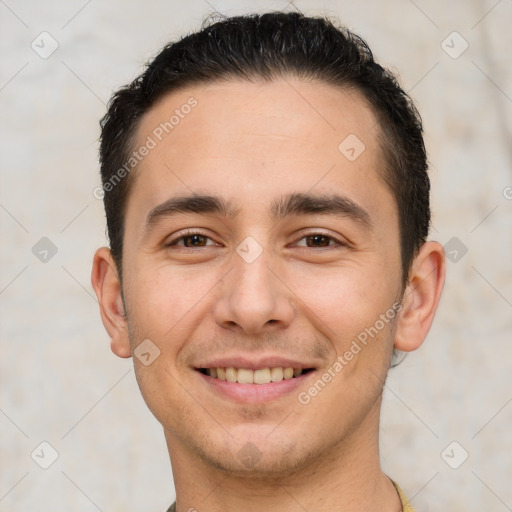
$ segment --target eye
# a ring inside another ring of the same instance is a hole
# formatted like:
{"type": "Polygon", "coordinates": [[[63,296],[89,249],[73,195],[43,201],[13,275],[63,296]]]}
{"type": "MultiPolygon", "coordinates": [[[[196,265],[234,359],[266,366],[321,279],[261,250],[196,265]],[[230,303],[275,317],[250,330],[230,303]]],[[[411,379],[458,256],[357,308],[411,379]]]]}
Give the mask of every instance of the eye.
{"type": "Polygon", "coordinates": [[[330,236],[323,233],[313,233],[305,236],[300,239],[296,244],[298,246],[312,248],[318,248],[335,247],[346,246],[349,245],[335,238],[330,236]]]}
{"type": "Polygon", "coordinates": [[[205,235],[201,233],[197,232],[188,232],[176,238],[165,245],[169,247],[174,246],[181,246],[187,248],[198,248],[208,246],[214,246],[218,245],[212,239],[205,235]]]}

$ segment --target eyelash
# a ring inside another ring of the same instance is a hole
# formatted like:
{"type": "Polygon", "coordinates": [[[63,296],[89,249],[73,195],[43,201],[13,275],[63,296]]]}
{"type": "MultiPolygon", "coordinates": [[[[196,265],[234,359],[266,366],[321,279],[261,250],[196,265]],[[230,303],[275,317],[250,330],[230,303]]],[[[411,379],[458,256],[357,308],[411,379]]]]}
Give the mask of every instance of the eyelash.
{"type": "MultiPolygon", "coordinates": [[[[189,238],[195,235],[198,235],[208,239],[213,240],[209,236],[205,234],[198,231],[193,231],[191,230],[181,234],[180,236],[172,240],[168,243],[167,242],[166,247],[178,246],[177,242],[183,241],[184,239],[189,238]]],[[[183,246],[185,245],[180,245],[183,249],[188,250],[196,251],[197,249],[198,248],[189,247],[183,246]]]]}
{"type": "MultiPolygon", "coordinates": [[[[191,230],[181,234],[180,236],[172,240],[166,244],[166,247],[174,247],[178,246],[188,251],[194,252],[203,247],[211,247],[212,245],[203,246],[194,248],[195,247],[187,247],[184,245],[179,245],[178,242],[180,242],[195,235],[201,236],[207,239],[212,240],[209,236],[198,231],[191,230]]],[[[335,243],[324,247],[318,247],[298,246],[304,249],[323,249],[339,247],[349,247],[348,243],[340,240],[330,235],[320,232],[312,232],[302,236],[298,241],[317,236],[324,237],[335,243]]]]}

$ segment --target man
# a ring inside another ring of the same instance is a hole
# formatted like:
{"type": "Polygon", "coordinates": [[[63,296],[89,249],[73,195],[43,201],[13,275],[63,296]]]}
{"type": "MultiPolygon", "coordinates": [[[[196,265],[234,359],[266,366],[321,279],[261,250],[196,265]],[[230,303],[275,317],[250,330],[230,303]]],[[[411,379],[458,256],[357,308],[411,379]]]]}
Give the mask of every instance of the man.
{"type": "Polygon", "coordinates": [[[102,124],[101,169],[110,246],[97,250],[91,280],[101,305],[101,315],[115,355],[134,358],[137,381],[147,405],[163,427],[171,461],[177,498],[170,511],[380,511],[413,510],[402,491],[380,468],[378,444],[379,418],[383,386],[395,349],[407,352],[420,347],[431,325],[444,283],[445,266],[442,246],[426,239],[430,223],[429,182],[419,114],[391,74],[374,62],[371,51],[360,38],[326,20],[305,17],[300,14],[270,13],[222,20],[165,47],[140,77],[114,95],[102,124]]]}

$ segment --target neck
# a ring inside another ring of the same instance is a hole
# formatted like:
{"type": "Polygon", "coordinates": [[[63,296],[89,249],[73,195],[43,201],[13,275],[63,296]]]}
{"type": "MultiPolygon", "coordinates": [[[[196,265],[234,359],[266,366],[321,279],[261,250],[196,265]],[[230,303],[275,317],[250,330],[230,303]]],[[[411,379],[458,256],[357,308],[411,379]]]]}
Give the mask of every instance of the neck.
{"type": "Polygon", "coordinates": [[[320,453],[304,467],[282,476],[254,474],[234,474],[214,467],[179,441],[169,431],[165,433],[172,465],[177,499],[177,512],[199,511],[220,512],[240,510],[247,512],[255,512],[263,510],[279,510],[283,512],[302,510],[328,511],[359,512],[363,510],[378,510],[382,512],[398,512],[402,510],[397,492],[389,478],[380,469],[378,445],[379,402],[375,409],[363,422],[357,430],[324,453],[320,453]]]}

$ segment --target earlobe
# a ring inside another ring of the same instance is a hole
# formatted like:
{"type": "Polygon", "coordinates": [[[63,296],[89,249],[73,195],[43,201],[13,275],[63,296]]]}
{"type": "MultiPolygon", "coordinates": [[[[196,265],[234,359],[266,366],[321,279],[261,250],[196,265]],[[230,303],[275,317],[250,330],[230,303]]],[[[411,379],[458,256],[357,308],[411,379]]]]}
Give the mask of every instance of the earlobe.
{"type": "Polygon", "coordinates": [[[91,276],[91,282],[97,296],[100,307],[100,312],[103,324],[111,339],[111,349],[117,356],[125,358],[131,356],[127,325],[123,302],[121,292],[121,286],[116,266],[110,250],[106,247],[102,247],[96,251],[93,262],[93,266],[91,276]]]}
{"type": "Polygon", "coordinates": [[[425,339],[432,324],[444,284],[446,267],[443,247],[437,242],[425,242],[419,250],[413,262],[409,276],[409,281],[402,300],[403,306],[398,319],[394,345],[396,349],[407,352],[418,349],[425,339]]]}

